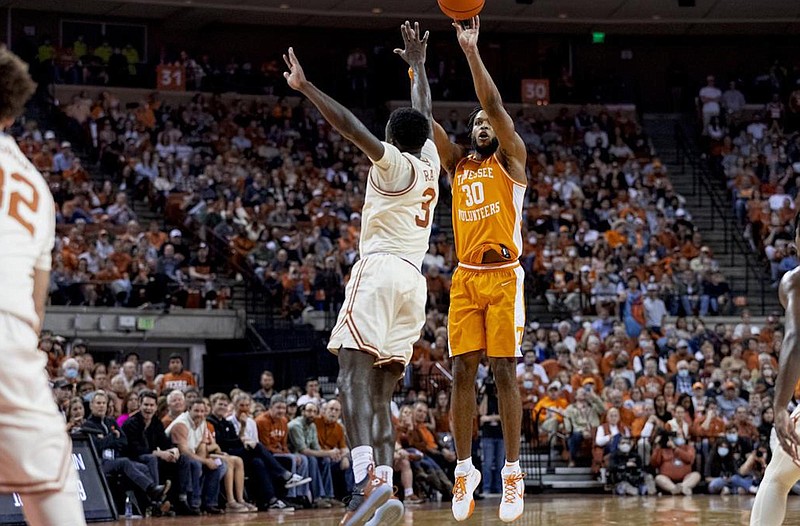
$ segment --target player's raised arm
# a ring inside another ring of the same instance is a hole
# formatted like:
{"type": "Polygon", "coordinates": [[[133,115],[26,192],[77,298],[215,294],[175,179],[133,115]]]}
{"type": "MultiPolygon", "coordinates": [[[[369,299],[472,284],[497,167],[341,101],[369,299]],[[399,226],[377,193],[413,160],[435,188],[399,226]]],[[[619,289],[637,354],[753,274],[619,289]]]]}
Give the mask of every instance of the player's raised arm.
{"type": "Polygon", "coordinates": [[[420,37],[419,23],[415,22],[413,28],[408,20],[400,27],[404,43],[404,49],[397,48],[393,51],[409,64],[409,73],[411,77],[411,97],[412,107],[422,113],[432,122],[432,106],[430,89],[425,67],[427,42],[429,37],[429,31],[425,32],[424,36],[420,37]]]}
{"type": "Polygon", "coordinates": [[[779,368],[776,380],[774,405],[775,411],[775,430],[782,447],[788,454],[797,460],[800,438],[795,429],[795,424],[790,417],[787,410],[787,406],[792,396],[796,384],[800,376],[800,338],[798,334],[800,326],[800,273],[792,271],[783,276],[780,286],[780,294],[785,300],[785,334],[780,353],[779,368]]]}
{"type": "MultiPolygon", "coordinates": [[[[466,23],[466,27],[456,20],[453,25],[456,29],[458,41],[467,59],[472,75],[476,93],[482,108],[486,113],[497,137],[500,151],[509,163],[520,163],[521,170],[512,170],[512,176],[519,177],[520,173],[524,177],[524,165],[526,154],[525,144],[515,131],[513,120],[504,108],[499,91],[484,64],[480,56],[478,48],[478,41],[480,25],[479,17],[475,16],[466,23]]],[[[520,180],[524,185],[527,180],[520,180]]]]}
{"type": "Polygon", "coordinates": [[[450,176],[454,175],[455,168],[459,160],[464,156],[465,152],[463,147],[452,142],[443,127],[437,121],[432,121],[433,139],[440,157],[441,165],[450,176]]]}
{"type": "Polygon", "coordinates": [[[382,158],[384,154],[384,147],[380,140],[371,133],[349,110],[308,81],[292,47],[283,57],[289,69],[284,75],[290,87],[304,94],[318,109],[326,120],[344,137],[353,143],[374,161],[382,158]]]}

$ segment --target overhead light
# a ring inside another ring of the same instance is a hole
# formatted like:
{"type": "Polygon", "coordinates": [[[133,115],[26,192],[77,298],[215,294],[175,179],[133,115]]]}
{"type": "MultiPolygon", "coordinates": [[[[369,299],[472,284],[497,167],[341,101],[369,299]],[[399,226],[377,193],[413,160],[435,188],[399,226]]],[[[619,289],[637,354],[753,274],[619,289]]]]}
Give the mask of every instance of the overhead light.
{"type": "Polygon", "coordinates": [[[378,7],[374,7],[376,8],[372,8],[371,12],[374,14],[379,14],[383,13],[383,9],[378,7]]]}
{"type": "Polygon", "coordinates": [[[558,18],[561,19],[565,19],[569,16],[565,13],[560,13],[559,15],[558,13],[558,18]]]}
{"type": "Polygon", "coordinates": [[[290,8],[289,4],[283,3],[279,5],[280,10],[281,9],[288,9],[290,8]]]}

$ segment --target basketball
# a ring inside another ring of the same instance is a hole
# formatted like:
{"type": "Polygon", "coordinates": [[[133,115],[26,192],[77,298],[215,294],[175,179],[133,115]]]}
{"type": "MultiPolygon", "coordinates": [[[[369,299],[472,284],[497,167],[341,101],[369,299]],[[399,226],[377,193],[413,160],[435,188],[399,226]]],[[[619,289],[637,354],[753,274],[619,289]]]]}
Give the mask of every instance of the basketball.
{"type": "Polygon", "coordinates": [[[484,7],[485,0],[438,0],[439,6],[443,13],[450,18],[457,20],[464,20],[478,15],[484,7]]]}

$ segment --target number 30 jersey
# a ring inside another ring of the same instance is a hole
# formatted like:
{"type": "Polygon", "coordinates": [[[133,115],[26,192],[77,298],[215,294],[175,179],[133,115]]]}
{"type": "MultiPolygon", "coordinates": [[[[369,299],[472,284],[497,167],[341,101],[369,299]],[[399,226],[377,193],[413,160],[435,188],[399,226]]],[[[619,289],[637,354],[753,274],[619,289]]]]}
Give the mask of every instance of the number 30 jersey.
{"type": "Polygon", "coordinates": [[[420,158],[401,151],[395,146],[384,142],[384,154],[382,158],[374,161],[369,173],[362,215],[362,223],[360,239],[360,253],[362,258],[372,254],[392,254],[407,260],[419,269],[428,250],[434,210],[438,200],[438,183],[440,171],[440,160],[435,144],[427,139],[422,149],[420,158]]]}
{"type": "Polygon", "coordinates": [[[508,261],[515,261],[520,257],[522,250],[522,209],[526,187],[512,179],[495,154],[482,160],[476,158],[473,153],[457,163],[452,183],[453,202],[452,207],[452,219],[457,257],[460,264],[479,265],[483,264],[483,254],[492,249],[508,261]]]}
{"type": "Polygon", "coordinates": [[[34,269],[49,271],[51,267],[51,252],[54,246],[55,228],[55,215],[54,202],[48,186],[43,177],[22,153],[12,137],[0,133],[0,292],[0,309],[35,325],[39,322],[33,302],[33,277],[34,269]]]}

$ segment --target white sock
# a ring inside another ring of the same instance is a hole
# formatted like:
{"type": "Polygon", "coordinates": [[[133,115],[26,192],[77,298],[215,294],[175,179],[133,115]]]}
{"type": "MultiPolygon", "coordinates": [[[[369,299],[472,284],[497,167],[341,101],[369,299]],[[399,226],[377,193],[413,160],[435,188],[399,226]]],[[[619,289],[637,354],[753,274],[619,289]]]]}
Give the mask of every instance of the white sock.
{"type": "Polygon", "coordinates": [[[407,498],[413,496],[414,494],[413,488],[405,488],[404,491],[404,496],[407,498]]]}
{"type": "Polygon", "coordinates": [[[471,456],[463,460],[458,460],[457,465],[455,469],[455,474],[465,475],[470,472],[473,468],[472,457],[471,456]]]}
{"type": "Polygon", "coordinates": [[[509,462],[506,460],[505,464],[502,470],[501,474],[505,475],[506,474],[518,473],[521,471],[519,463],[519,460],[513,462],[509,462]]]}
{"type": "Polygon", "coordinates": [[[389,466],[385,465],[381,465],[375,468],[375,475],[379,478],[385,481],[388,485],[392,486],[393,482],[393,468],[389,466]]]}
{"type": "Polygon", "coordinates": [[[367,478],[367,470],[369,466],[374,464],[373,453],[373,448],[370,446],[359,446],[352,449],[351,453],[353,465],[354,478],[357,484],[367,478]]]}

